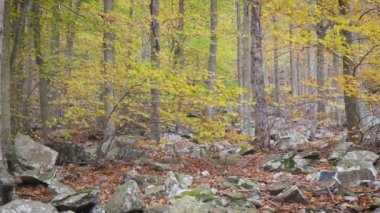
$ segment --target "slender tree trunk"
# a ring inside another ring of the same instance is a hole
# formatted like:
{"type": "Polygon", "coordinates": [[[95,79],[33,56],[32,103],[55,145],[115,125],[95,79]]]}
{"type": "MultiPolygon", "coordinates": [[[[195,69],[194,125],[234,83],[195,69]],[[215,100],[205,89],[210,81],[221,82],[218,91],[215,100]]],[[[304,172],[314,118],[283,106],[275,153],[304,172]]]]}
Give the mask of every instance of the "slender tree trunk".
{"type": "MultiPolygon", "coordinates": [[[[239,87],[242,88],[244,87],[243,81],[244,81],[243,77],[242,66],[242,58],[241,60],[242,52],[241,48],[242,44],[242,40],[241,36],[242,32],[241,25],[241,15],[240,0],[236,0],[237,29],[237,65],[238,81],[239,87]]],[[[244,105],[244,94],[242,93],[240,94],[239,95],[239,106],[238,110],[240,118],[241,118],[240,129],[241,132],[244,132],[244,125],[243,127],[244,119],[244,113],[243,109],[244,105]]]]}
{"type": "MultiPolygon", "coordinates": [[[[341,59],[337,54],[333,54],[333,75],[336,77],[341,75],[342,73],[341,68],[342,70],[342,63],[341,59]]],[[[342,100],[340,96],[342,95],[342,91],[340,90],[339,85],[337,81],[333,81],[333,85],[335,88],[335,92],[337,96],[336,101],[338,104],[342,104],[342,100]]],[[[343,122],[343,117],[342,112],[343,111],[338,108],[336,108],[335,112],[337,124],[340,126],[341,126],[343,122]]]]}
{"type": "Polygon", "coordinates": [[[48,78],[48,74],[45,70],[42,51],[41,34],[41,21],[40,0],[33,0],[32,8],[34,15],[33,21],[34,31],[33,36],[34,34],[34,45],[35,49],[36,63],[38,67],[39,79],[40,108],[42,121],[42,129],[43,141],[47,142],[50,129],[49,124],[50,114],[48,92],[49,92],[48,87],[49,87],[48,78]]]}
{"type": "MultiPolygon", "coordinates": [[[[159,16],[160,6],[159,0],[151,0],[150,4],[151,24],[150,22],[151,36],[151,60],[153,68],[160,69],[160,56],[159,58],[160,50],[160,27],[158,19],[159,16]]],[[[160,93],[158,88],[159,86],[157,82],[153,82],[151,93],[151,136],[153,140],[159,143],[162,135],[161,128],[160,102],[160,93]]]]}
{"type": "MultiPolygon", "coordinates": [[[[12,108],[14,112],[20,113],[22,104],[22,87],[23,75],[21,71],[16,67],[17,57],[22,44],[22,37],[24,33],[25,25],[25,20],[29,7],[29,0],[25,0],[19,3],[19,17],[14,21],[13,26],[13,44],[12,49],[10,55],[10,67],[11,79],[16,80],[11,83],[11,96],[14,97],[12,101],[12,108]]],[[[14,129],[20,126],[19,123],[19,119],[16,117],[12,117],[11,125],[14,129]]]]}
{"type": "Polygon", "coordinates": [[[302,89],[303,87],[301,83],[302,83],[302,75],[303,71],[302,70],[302,66],[300,54],[297,54],[297,58],[296,67],[295,66],[296,70],[296,82],[295,80],[296,85],[295,85],[297,92],[298,95],[302,95],[303,93],[303,89],[302,89]]]}
{"type": "MultiPolygon", "coordinates": [[[[113,43],[114,41],[114,36],[112,32],[106,30],[103,34],[103,47],[104,69],[104,73],[107,79],[104,83],[104,90],[103,94],[104,108],[106,118],[104,121],[105,136],[109,138],[110,137],[115,134],[115,124],[111,117],[111,114],[113,110],[114,104],[113,106],[112,100],[114,96],[114,90],[112,81],[110,79],[111,74],[111,70],[114,65],[115,56],[113,43]]],[[[114,0],[104,0],[104,12],[105,14],[104,19],[107,25],[112,25],[112,18],[109,17],[111,12],[113,11],[114,4],[114,0]]]]}
{"type": "MultiPolygon", "coordinates": [[[[210,46],[208,70],[208,76],[207,85],[209,90],[212,91],[214,90],[214,81],[216,76],[217,66],[217,37],[216,32],[218,23],[217,4],[217,0],[210,0],[211,14],[210,33],[211,31],[210,42],[210,46]]],[[[213,107],[212,106],[208,106],[206,107],[206,111],[205,113],[208,118],[212,118],[214,113],[213,107]]]]}
{"type": "Polygon", "coordinates": [[[259,0],[253,0],[252,11],[251,24],[252,46],[251,52],[252,56],[252,69],[253,83],[254,87],[253,90],[256,104],[255,107],[255,121],[256,127],[255,129],[256,141],[261,149],[270,149],[269,137],[268,120],[267,104],[265,98],[265,88],[264,81],[263,64],[262,41],[263,37],[261,23],[261,6],[259,0]]]}
{"type": "Polygon", "coordinates": [[[247,134],[251,134],[250,130],[251,128],[250,124],[251,118],[250,103],[252,86],[251,79],[252,79],[251,74],[251,64],[250,41],[250,13],[249,15],[250,1],[248,0],[244,0],[244,5],[243,26],[244,33],[243,40],[243,66],[242,71],[244,88],[248,91],[244,94],[244,99],[243,112],[244,116],[243,123],[243,133],[247,134]]]}
{"type": "MultiPolygon", "coordinates": [[[[280,103],[280,83],[279,66],[279,62],[278,43],[278,39],[277,35],[275,35],[273,36],[274,48],[274,72],[275,90],[274,94],[275,98],[275,102],[277,103],[280,103]]],[[[277,17],[273,17],[273,24],[275,28],[275,31],[277,28],[277,17]]]]}
{"type": "Polygon", "coordinates": [[[11,126],[10,117],[9,93],[10,91],[9,84],[10,80],[8,59],[7,34],[7,24],[9,12],[8,11],[8,5],[5,0],[0,0],[0,52],[0,78],[0,110],[0,140],[0,168],[7,168],[7,153],[7,149],[9,145],[10,133],[10,124],[11,126]]]}
{"type": "MultiPolygon", "coordinates": [[[[61,71],[59,61],[60,51],[61,47],[60,43],[61,37],[60,31],[61,27],[61,15],[59,9],[59,4],[57,3],[52,7],[53,21],[54,23],[52,24],[51,29],[52,37],[51,35],[50,48],[51,52],[50,53],[52,57],[51,63],[54,68],[55,66],[55,73],[52,75],[58,75],[61,71]]],[[[62,107],[60,103],[61,94],[60,90],[61,91],[59,87],[56,87],[52,85],[50,87],[52,91],[51,103],[56,107],[52,107],[52,116],[56,118],[57,118],[61,117],[62,113],[62,107]]]]}
{"type": "MultiPolygon", "coordinates": [[[[66,35],[66,47],[65,54],[67,58],[67,62],[65,65],[65,71],[68,77],[69,76],[70,76],[72,68],[72,61],[74,57],[74,42],[76,34],[74,27],[75,26],[69,26],[69,28],[66,35]]],[[[75,10],[78,15],[80,11],[79,11],[82,1],[83,0],[77,0],[75,4],[75,10]]],[[[70,7],[73,8],[73,0],[70,0],[70,7]]],[[[70,23],[73,25],[74,25],[74,23],[70,23]]]]}
{"type": "Polygon", "coordinates": [[[290,49],[289,52],[290,77],[291,85],[291,92],[293,96],[298,95],[299,93],[297,85],[297,81],[298,81],[297,77],[295,61],[293,49],[293,40],[292,42],[293,34],[293,25],[291,24],[289,28],[290,39],[289,46],[290,49]]]}
{"type": "MultiPolygon", "coordinates": [[[[319,100],[317,106],[317,111],[318,113],[322,113],[326,112],[326,106],[324,101],[322,100],[325,94],[323,87],[324,87],[325,76],[324,65],[325,61],[324,54],[324,48],[323,44],[319,43],[318,42],[317,49],[317,76],[318,92],[319,100]]],[[[319,22],[317,25],[317,36],[319,40],[323,40],[325,38],[326,34],[326,30],[323,24],[323,22],[319,22]]]]}
{"type": "MultiPolygon", "coordinates": [[[[348,93],[345,90],[344,93],[345,111],[346,117],[348,137],[349,140],[355,143],[360,143],[360,124],[359,105],[357,97],[348,93]]],[[[348,77],[351,76],[355,76],[354,69],[353,71],[354,66],[353,61],[350,57],[347,50],[343,57],[343,74],[348,77]]],[[[353,42],[353,33],[346,30],[341,30],[341,33],[345,39],[344,46],[349,49],[353,42]]],[[[350,5],[346,1],[342,0],[338,0],[340,8],[340,14],[344,16],[348,15],[351,11],[350,5]]],[[[346,78],[347,81],[350,81],[350,78],[346,78]]],[[[351,82],[347,82],[348,84],[351,82]]]]}
{"type": "Polygon", "coordinates": [[[178,33],[178,38],[176,41],[175,58],[175,65],[180,69],[178,70],[183,70],[185,64],[184,55],[184,46],[185,38],[183,33],[185,22],[184,23],[185,7],[184,0],[179,0],[179,17],[177,31],[179,34],[178,33]]]}

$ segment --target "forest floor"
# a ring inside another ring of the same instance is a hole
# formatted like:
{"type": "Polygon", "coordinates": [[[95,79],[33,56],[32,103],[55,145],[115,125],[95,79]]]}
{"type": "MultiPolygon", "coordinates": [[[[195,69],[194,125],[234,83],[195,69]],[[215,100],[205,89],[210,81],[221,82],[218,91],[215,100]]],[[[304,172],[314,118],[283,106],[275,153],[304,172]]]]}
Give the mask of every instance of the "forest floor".
{"type": "MultiPolygon", "coordinates": [[[[362,207],[363,211],[369,211],[373,202],[373,197],[380,197],[380,191],[373,191],[366,187],[357,187],[350,189],[358,196],[358,200],[354,201],[347,201],[343,195],[324,194],[317,195],[311,191],[319,187],[306,179],[307,174],[300,173],[291,175],[287,180],[291,183],[302,187],[305,196],[309,202],[307,205],[296,203],[281,203],[273,201],[267,189],[284,180],[274,178],[274,172],[265,171],[262,166],[274,153],[262,152],[254,152],[254,154],[243,156],[244,161],[236,165],[225,165],[215,162],[208,157],[197,159],[189,155],[182,155],[178,160],[182,161],[185,166],[181,168],[174,168],[170,170],[176,173],[181,173],[190,175],[195,178],[191,187],[206,183],[213,187],[218,188],[217,181],[230,176],[236,176],[254,180],[260,184],[260,200],[263,206],[268,206],[276,210],[276,212],[297,212],[302,209],[313,210],[331,210],[338,209],[343,204],[362,207]],[[208,171],[209,175],[205,176],[200,173],[203,171],[208,171]]],[[[159,169],[150,162],[156,162],[161,159],[170,157],[177,158],[176,155],[168,156],[168,154],[160,151],[153,151],[150,155],[148,163],[140,163],[132,161],[115,161],[107,163],[99,169],[95,169],[92,165],[77,165],[71,164],[58,167],[60,175],[63,177],[63,182],[77,190],[90,187],[98,187],[101,191],[101,203],[104,204],[115,191],[122,181],[124,175],[133,168],[141,175],[154,177],[164,181],[168,171],[164,171],[159,169]]],[[[20,197],[49,203],[54,196],[49,194],[44,186],[21,186],[16,189],[20,197]]],[[[148,196],[144,198],[146,209],[154,204],[168,204],[168,199],[167,195],[164,191],[153,198],[148,196]]],[[[329,146],[321,151],[321,158],[327,158],[331,151],[339,141],[333,138],[328,141],[329,146]]],[[[315,164],[316,171],[329,170],[335,166],[327,162],[315,164]]],[[[307,147],[308,149],[319,150],[318,144],[322,143],[327,141],[313,143],[313,147],[307,147]]],[[[219,189],[218,192],[221,195],[231,189],[219,189]]],[[[239,191],[248,194],[250,190],[244,191],[244,190],[239,191]]]]}

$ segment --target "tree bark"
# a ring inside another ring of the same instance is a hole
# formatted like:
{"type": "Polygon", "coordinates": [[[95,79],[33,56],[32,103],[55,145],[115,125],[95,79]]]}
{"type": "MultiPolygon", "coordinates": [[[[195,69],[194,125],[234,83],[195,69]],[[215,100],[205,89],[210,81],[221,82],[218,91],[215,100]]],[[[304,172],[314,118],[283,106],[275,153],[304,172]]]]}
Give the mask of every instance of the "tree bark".
{"type": "MultiPolygon", "coordinates": [[[[210,0],[211,17],[210,20],[210,30],[211,34],[210,39],[210,50],[209,54],[208,75],[208,79],[206,83],[210,91],[214,91],[214,81],[216,76],[217,66],[216,68],[217,60],[217,37],[216,32],[218,24],[217,4],[217,0],[210,0]]],[[[208,106],[206,107],[206,111],[205,113],[208,118],[212,118],[214,113],[213,107],[212,106],[208,106]]]]}
{"type": "Polygon", "coordinates": [[[252,70],[253,82],[254,88],[253,89],[255,101],[256,102],[255,109],[255,122],[256,126],[255,131],[256,141],[261,149],[270,149],[269,137],[268,120],[267,104],[265,98],[265,89],[264,80],[263,65],[262,40],[263,38],[261,22],[261,5],[259,0],[253,0],[252,11],[251,24],[252,46],[251,50],[252,58],[252,70]]]}
{"type": "MultiPolygon", "coordinates": [[[[322,113],[326,112],[326,107],[325,103],[322,99],[324,98],[325,93],[323,88],[324,86],[325,76],[324,65],[325,61],[324,54],[324,45],[319,42],[317,45],[317,76],[318,92],[318,96],[317,111],[318,113],[322,113]]],[[[323,22],[319,22],[316,27],[317,35],[318,40],[322,40],[325,38],[326,34],[326,30],[324,26],[323,22]]]]}
{"type": "MultiPolygon", "coordinates": [[[[72,61],[74,57],[74,42],[76,34],[74,27],[74,23],[71,23],[71,27],[70,25],[66,35],[66,47],[65,54],[66,56],[68,61],[65,65],[65,70],[67,75],[69,76],[71,74],[72,66],[71,68],[72,61]]],[[[82,2],[82,0],[77,0],[75,4],[75,10],[77,14],[79,14],[79,10],[82,2]]],[[[73,0],[70,0],[70,7],[73,8],[73,0]]]]}
{"type": "Polygon", "coordinates": [[[41,17],[40,4],[40,0],[33,0],[32,9],[34,16],[33,20],[34,32],[33,31],[36,62],[38,67],[39,79],[39,86],[40,104],[40,108],[42,123],[42,135],[44,142],[47,142],[50,129],[49,124],[50,117],[49,100],[48,95],[49,89],[48,74],[44,67],[44,63],[42,51],[41,34],[41,17]]]}
{"type": "MultiPolygon", "coordinates": [[[[241,49],[242,44],[242,40],[241,33],[242,35],[241,22],[241,13],[240,0],[236,0],[236,15],[237,23],[236,21],[237,27],[237,64],[236,62],[237,67],[238,83],[239,87],[243,89],[244,85],[243,81],[244,81],[242,69],[242,47],[241,49]]],[[[240,94],[239,95],[239,106],[238,110],[241,121],[240,126],[240,131],[243,132],[244,130],[244,109],[243,111],[244,103],[244,94],[242,93],[240,94]]]]}
{"type": "MultiPolygon", "coordinates": [[[[360,124],[359,105],[357,97],[351,95],[344,91],[345,112],[346,116],[347,127],[348,137],[349,141],[356,143],[360,143],[360,124]]],[[[346,76],[346,80],[349,81],[348,76],[355,77],[354,68],[354,64],[348,53],[348,49],[349,49],[353,42],[353,33],[347,30],[341,30],[341,33],[345,39],[344,44],[343,44],[347,50],[343,57],[343,74],[346,76]]],[[[340,8],[340,15],[344,16],[348,15],[351,11],[350,5],[344,0],[338,0],[340,8]]]]}
{"type": "Polygon", "coordinates": [[[178,70],[183,70],[184,68],[185,63],[184,54],[184,46],[185,38],[183,33],[185,22],[184,23],[185,7],[184,0],[179,0],[179,17],[177,29],[178,34],[178,38],[176,42],[175,57],[175,65],[180,69],[178,70]]]}
{"type": "MultiPolygon", "coordinates": [[[[333,54],[333,74],[336,78],[336,76],[340,76],[342,73],[342,63],[341,59],[337,54],[333,54]]],[[[337,81],[333,81],[333,85],[335,88],[335,92],[337,96],[336,100],[335,100],[337,104],[342,104],[342,101],[340,96],[342,95],[342,91],[340,89],[337,81]]],[[[342,111],[338,108],[336,108],[335,112],[337,124],[340,126],[341,126],[343,122],[343,118],[342,111]]]]}
{"type": "Polygon", "coordinates": [[[8,5],[5,0],[0,0],[0,52],[0,77],[1,75],[0,84],[0,117],[0,151],[0,168],[7,168],[7,153],[7,149],[9,145],[10,135],[10,124],[11,126],[10,117],[10,105],[9,94],[10,90],[9,86],[10,78],[9,68],[7,38],[7,24],[9,12],[8,11],[8,5]]]}
{"type": "MultiPolygon", "coordinates": [[[[112,32],[105,30],[103,34],[103,47],[104,69],[104,74],[106,75],[106,79],[104,83],[104,90],[103,95],[104,109],[106,118],[104,121],[104,126],[105,134],[106,138],[108,138],[115,134],[115,124],[111,117],[112,112],[114,107],[112,100],[114,96],[114,91],[113,84],[110,77],[110,71],[114,65],[115,56],[114,49],[114,35],[112,32]]],[[[114,4],[114,0],[104,0],[104,14],[105,12],[104,19],[106,24],[112,25],[112,19],[109,14],[113,11],[114,4]]]]}
{"type": "Polygon", "coordinates": [[[291,92],[293,96],[295,96],[299,94],[298,88],[297,85],[297,80],[298,82],[297,75],[295,61],[293,49],[293,40],[292,42],[293,34],[293,27],[292,23],[289,27],[289,32],[290,36],[289,47],[290,48],[289,53],[290,76],[291,88],[291,92]]]}
{"type": "MultiPolygon", "coordinates": [[[[151,62],[154,69],[160,69],[160,56],[159,58],[160,50],[160,27],[158,19],[159,16],[160,6],[159,0],[151,0],[150,4],[151,24],[150,22],[151,36],[151,62]]],[[[160,102],[160,93],[158,88],[159,86],[157,82],[152,82],[151,97],[151,136],[153,140],[159,143],[162,135],[161,128],[160,102]]]]}
{"type": "MultiPolygon", "coordinates": [[[[275,35],[273,36],[274,48],[274,57],[273,61],[274,65],[274,73],[275,89],[274,93],[275,99],[276,104],[280,103],[280,83],[279,66],[279,62],[278,43],[278,39],[277,35],[275,35]]],[[[277,28],[277,17],[274,16],[273,19],[273,24],[276,31],[277,28]]]]}
{"type": "Polygon", "coordinates": [[[244,0],[244,5],[243,10],[244,8],[243,23],[243,28],[244,32],[243,39],[243,66],[242,71],[244,88],[248,91],[244,94],[243,117],[244,115],[243,124],[243,133],[246,134],[251,134],[250,130],[251,128],[250,124],[251,118],[250,104],[252,84],[251,83],[251,64],[250,41],[250,14],[249,16],[250,1],[248,0],[244,0]]]}

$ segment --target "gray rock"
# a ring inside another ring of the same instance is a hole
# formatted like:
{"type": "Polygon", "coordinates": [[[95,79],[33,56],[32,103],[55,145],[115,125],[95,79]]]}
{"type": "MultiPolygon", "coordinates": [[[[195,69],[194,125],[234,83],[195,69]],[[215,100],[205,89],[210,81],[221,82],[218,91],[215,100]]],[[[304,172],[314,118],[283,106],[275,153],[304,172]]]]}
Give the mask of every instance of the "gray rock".
{"type": "Polygon", "coordinates": [[[95,189],[86,189],[84,190],[76,191],[58,195],[57,196],[53,198],[52,203],[59,211],[66,211],[70,210],[76,212],[78,212],[90,209],[97,205],[99,202],[99,197],[100,193],[99,190],[95,189]]]}
{"type": "Polygon", "coordinates": [[[22,183],[32,185],[37,185],[39,184],[47,186],[50,179],[54,177],[54,172],[52,171],[34,170],[24,170],[26,171],[21,171],[21,174],[17,174],[16,176],[22,180],[22,183]]]}
{"type": "Polygon", "coordinates": [[[271,160],[267,162],[261,167],[265,170],[268,171],[276,171],[280,169],[282,165],[281,161],[275,160],[271,160]]]}
{"type": "Polygon", "coordinates": [[[283,191],[287,188],[289,188],[291,186],[290,183],[284,182],[280,182],[268,188],[267,191],[273,196],[277,195],[283,191]]]}
{"type": "Polygon", "coordinates": [[[18,133],[16,136],[14,146],[15,152],[17,159],[21,166],[29,170],[42,170],[46,171],[48,170],[52,170],[55,164],[58,154],[57,152],[41,144],[36,142],[31,138],[29,136],[18,133]]]}
{"type": "Polygon", "coordinates": [[[47,189],[48,193],[56,195],[61,194],[72,193],[76,191],[72,188],[64,184],[58,180],[56,179],[52,179],[47,181],[48,185],[47,189]]]}
{"type": "Polygon", "coordinates": [[[303,204],[308,204],[308,202],[303,194],[297,186],[290,186],[284,190],[279,194],[275,197],[274,196],[273,200],[279,202],[298,203],[303,204]]]}
{"type": "Polygon", "coordinates": [[[165,179],[165,184],[166,190],[170,198],[176,195],[182,190],[188,189],[186,188],[191,185],[193,180],[193,177],[188,175],[183,174],[179,174],[177,175],[171,171],[169,172],[168,172],[166,180],[165,179]]]}
{"type": "Polygon", "coordinates": [[[332,186],[335,182],[334,178],[336,174],[336,172],[334,171],[321,171],[317,173],[316,174],[315,179],[311,181],[314,182],[315,182],[320,185],[325,187],[330,186],[332,186]]]}
{"type": "Polygon", "coordinates": [[[112,138],[108,140],[102,145],[101,152],[107,159],[118,159],[137,160],[146,157],[147,153],[146,150],[137,147],[136,143],[135,143],[137,139],[133,136],[127,135],[123,135],[125,136],[119,136],[112,138]]]}
{"type": "Polygon", "coordinates": [[[145,211],[147,213],[169,213],[170,209],[171,208],[167,205],[161,205],[157,204],[155,205],[154,205],[145,211]]]}
{"type": "Polygon", "coordinates": [[[279,149],[282,150],[295,150],[299,149],[301,145],[307,144],[309,141],[306,136],[294,131],[295,132],[289,132],[285,135],[281,136],[279,140],[279,149]]]}
{"type": "Polygon", "coordinates": [[[353,143],[351,142],[346,142],[344,141],[339,144],[335,148],[331,154],[329,155],[328,160],[332,162],[335,162],[339,160],[344,157],[347,152],[353,147],[353,143]]]}
{"type": "Polygon", "coordinates": [[[348,152],[338,163],[338,168],[345,169],[372,169],[374,172],[376,177],[377,173],[376,170],[373,166],[373,165],[377,160],[380,156],[370,151],[358,150],[360,151],[356,151],[348,152]]]}
{"type": "Polygon", "coordinates": [[[14,187],[15,189],[15,184],[12,177],[7,171],[5,168],[0,168],[0,193],[1,191],[0,198],[0,206],[5,204],[11,201],[13,197],[14,187]]]}
{"type": "Polygon", "coordinates": [[[165,191],[165,186],[163,185],[156,186],[154,185],[149,185],[145,188],[144,192],[145,190],[145,195],[148,196],[156,195],[157,194],[163,191],[165,191]]]}
{"type": "Polygon", "coordinates": [[[131,180],[126,183],[120,186],[114,194],[113,194],[108,202],[105,207],[106,212],[115,213],[125,213],[133,211],[139,211],[143,209],[143,202],[141,193],[137,183],[135,181],[131,180]]]}
{"type": "Polygon", "coordinates": [[[57,209],[53,206],[50,204],[45,204],[40,202],[28,200],[15,200],[1,207],[0,208],[0,213],[58,213],[57,209]]]}
{"type": "Polygon", "coordinates": [[[336,175],[336,179],[338,179],[343,186],[348,187],[359,184],[363,181],[368,180],[372,181],[375,180],[376,177],[371,169],[354,169],[350,170],[338,171],[336,175]]]}
{"type": "Polygon", "coordinates": [[[123,179],[122,183],[126,183],[131,180],[137,181],[135,182],[139,185],[141,185],[147,182],[147,179],[139,174],[136,170],[133,170],[135,169],[129,171],[123,175],[123,179]]]}

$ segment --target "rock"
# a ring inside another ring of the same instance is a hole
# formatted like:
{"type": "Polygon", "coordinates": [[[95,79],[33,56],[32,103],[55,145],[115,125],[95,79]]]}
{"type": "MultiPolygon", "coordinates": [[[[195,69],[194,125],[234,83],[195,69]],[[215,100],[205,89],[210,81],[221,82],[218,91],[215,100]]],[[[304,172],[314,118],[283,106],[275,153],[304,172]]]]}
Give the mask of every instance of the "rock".
{"type": "Polygon", "coordinates": [[[104,207],[105,206],[100,205],[96,205],[90,209],[88,213],[106,213],[106,211],[104,207]]]}
{"type": "MultiPolygon", "coordinates": [[[[338,179],[343,186],[348,187],[360,184],[361,182],[365,180],[369,180],[372,181],[376,179],[376,177],[371,169],[351,169],[353,170],[348,170],[338,171],[336,175],[336,179],[338,179]]],[[[341,190],[345,191],[344,189],[341,190]]]]}
{"type": "Polygon", "coordinates": [[[274,196],[273,200],[279,202],[298,203],[303,204],[308,204],[308,202],[303,194],[299,189],[297,186],[290,186],[284,190],[279,194],[275,197],[274,196]]]}
{"type": "Polygon", "coordinates": [[[112,195],[105,207],[106,212],[115,213],[125,213],[135,211],[139,211],[143,209],[143,202],[141,193],[137,183],[135,181],[131,180],[126,183],[120,186],[119,187],[116,192],[112,195]]]}
{"type": "Polygon", "coordinates": [[[167,205],[165,205],[155,204],[145,211],[147,213],[169,213],[170,207],[167,205]]]}
{"type": "Polygon", "coordinates": [[[259,185],[255,182],[247,179],[239,179],[238,181],[238,185],[244,187],[246,189],[259,189],[259,185]]]}
{"type": "Polygon", "coordinates": [[[210,204],[202,203],[203,202],[198,202],[196,198],[192,196],[184,196],[182,197],[171,201],[173,204],[170,208],[169,212],[172,213],[188,213],[192,212],[203,213],[209,213],[211,208],[210,204]]]}
{"type": "Polygon", "coordinates": [[[127,173],[123,174],[123,179],[122,184],[126,183],[131,180],[137,181],[136,182],[139,186],[142,185],[147,182],[146,178],[140,175],[137,171],[133,169],[133,170],[128,171],[127,173]]]}
{"type": "Polygon", "coordinates": [[[17,174],[16,176],[21,179],[21,180],[23,184],[34,185],[38,185],[40,184],[46,186],[48,185],[48,181],[55,176],[53,171],[34,170],[27,170],[25,171],[21,171],[21,174],[17,174]]]}
{"type": "Polygon", "coordinates": [[[275,160],[271,160],[267,162],[261,167],[265,170],[268,171],[276,171],[280,169],[282,164],[281,161],[275,160]]]}
{"type": "Polygon", "coordinates": [[[0,198],[0,206],[1,206],[11,201],[13,197],[14,187],[15,189],[15,184],[12,177],[5,168],[0,168],[0,193],[1,191],[0,198]]]}
{"type": "Polygon", "coordinates": [[[273,196],[277,195],[283,191],[287,188],[289,188],[291,186],[290,183],[284,182],[280,182],[268,188],[267,191],[273,196]]]}
{"type": "Polygon", "coordinates": [[[316,173],[314,178],[310,178],[312,179],[309,181],[315,182],[321,186],[325,187],[332,186],[335,182],[334,178],[336,174],[336,172],[334,171],[321,171],[317,173],[316,173]]]}
{"type": "Polygon", "coordinates": [[[354,202],[358,201],[358,197],[356,196],[345,196],[344,199],[349,202],[354,202]]]}
{"type": "Polygon", "coordinates": [[[170,171],[167,175],[167,179],[165,180],[165,184],[166,190],[169,195],[169,197],[172,197],[178,194],[178,192],[185,189],[192,184],[193,178],[192,176],[181,174],[177,175],[170,171]]]}
{"type": "Polygon", "coordinates": [[[214,194],[211,189],[209,185],[200,185],[193,189],[185,191],[181,193],[181,196],[190,196],[194,197],[199,201],[203,202],[207,202],[212,200],[215,198],[214,194]]]}
{"type": "Polygon", "coordinates": [[[55,195],[61,194],[72,193],[76,191],[72,188],[62,183],[56,179],[52,179],[52,180],[47,181],[48,185],[47,189],[48,193],[55,195]]]}
{"type": "Polygon", "coordinates": [[[210,176],[210,173],[207,171],[203,171],[202,170],[201,175],[205,177],[210,176]]]}
{"type": "Polygon", "coordinates": [[[246,161],[244,157],[233,149],[228,149],[230,150],[224,150],[218,153],[220,154],[216,156],[213,159],[216,163],[224,165],[240,165],[245,163],[246,161]]]}
{"type": "Polygon", "coordinates": [[[305,151],[299,154],[300,158],[304,159],[317,160],[320,158],[320,152],[318,151],[305,151]]]}
{"type": "Polygon", "coordinates": [[[150,185],[146,187],[144,191],[145,191],[145,195],[148,196],[156,195],[157,194],[163,191],[165,191],[165,186],[161,185],[157,186],[153,185],[150,185]]]}
{"type": "Polygon", "coordinates": [[[55,164],[58,154],[57,152],[41,144],[36,142],[31,138],[29,136],[18,133],[16,136],[14,144],[15,154],[20,165],[24,168],[31,170],[45,171],[52,170],[55,164]]]}
{"type": "Polygon", "coordinates": [[[376,177],[377,176],[377,172],[373,165],[377,160],[380,156],[370,151],[358,150],[360,151],[356,151],[348,152],[338,163],[338,169],[344,170],[353,169],[369,169],[373,170],[373,171],[376,177]]]}
{"type": "Polygon", "coordinates": [[[351,142],[346,142],[344,141],[337,145],[337,146],[330,155],[329,154],[328,160],[332,162],[336,162],[345,156],[346,153],[353,147],[353,143],[351,142]]]}
{"type": "Polygon", "coordinates": [[[219,179],[218,181],[217,179],[217,184],[220,189],[224,189],[231,188],[233,189],[237,187],[237,183],[233,183],[226,179],[219,179]]]}
{"type": "Polygon", "coordinates": [[[296,150],[301,147],[300,146],[308,143],[309,141],[306,136],[301,134],[297,132],[288,132],[287,135],[281,136],[279,139],[279,149],[282,150],[296,150]]]}
{"type": "Polygon", "coordinates": [[[238,192],[227,192],[225,195],[232,200],[246,200],[246,195],[244,193],[238,192]]]}
{"type": "Polygon", "coordinates": [[[112,138],[111,138],[104,143],[102,147],[101,152],[104,157],[105,155],[107,159],[119,159],[124,160],[122,159],[131,160],[137,160],[146,157],[147,153],[146,150],[140,148],[136,145],[136,141],[137,139],[133,136],[126,135],[124,136],[119,136],[112,138]]]}
{"type": "Polygon", "coordinates": [[[45,204],[40,202],[28,200],[24,200],[20,199],[21,200],[15,200],[1,207],[0,208],[0,213],[58,213],[57,209],[53,206],[49,204],[45,204]]]}
{"type": "Polygon", "coordinates": [[[99,190],[95,189],[83,189],[85,190],[76,191],[58,195],[52,200],[52,204],[60,211],[65,211],[70,210],[75,212],[79,212],[84,211],[91,209],[96,205],[98,204],[99,200],[99,194],[100,194],[99,190]]]}

